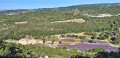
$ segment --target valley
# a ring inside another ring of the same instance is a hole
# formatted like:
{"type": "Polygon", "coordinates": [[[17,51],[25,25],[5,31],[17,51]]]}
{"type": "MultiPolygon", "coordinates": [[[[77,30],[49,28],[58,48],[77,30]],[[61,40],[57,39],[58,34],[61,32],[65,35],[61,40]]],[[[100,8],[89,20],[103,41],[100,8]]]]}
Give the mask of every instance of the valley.
{"type": "Polygon", "coordinates": [[[78,5],[65,7],[53,8],[33,9],[10,10],[0,11],[0,58],[2,57],[5,58],[40,58],[42,57],[57,58],[120,58],[120,15],[119,17],[120,11],[120,7],[119,3],[115,3],[111,4],[112,3],[108,4],[98,4],[78,5]]]}

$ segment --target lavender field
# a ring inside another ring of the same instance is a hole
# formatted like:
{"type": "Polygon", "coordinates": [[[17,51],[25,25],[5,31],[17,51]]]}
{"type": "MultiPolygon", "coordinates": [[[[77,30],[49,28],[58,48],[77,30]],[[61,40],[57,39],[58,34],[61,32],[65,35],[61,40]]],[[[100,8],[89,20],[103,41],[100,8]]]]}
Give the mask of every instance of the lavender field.
{"type": "Polygon", "coordinates": [[[75,42],[75,40],[73,39],[62,39],[62,41],[69,42],[75,42]]]}
{"type": "MultiPolygon", "coordinates": [[[[96,43],[108,43],[106,41],[94,40],[96,43]]],[[[86,42],[90,41],[88,40],[82,40],[80,41],[86,42]]]]}
{"type": "Polygon", "coordinates": [[[69,49],[75,48],[79,50],[87,50],[97,48],[104,48],[106,52],[107,51],[117,51],[119,49],[117,47],[113,47],[108,45],[102,45],[98,44],[100,45],[96,44],[90,44],[78,43],[79,44],[71,45],[59,45],[60,47],[64,47],[65,46],[69,49]]]}

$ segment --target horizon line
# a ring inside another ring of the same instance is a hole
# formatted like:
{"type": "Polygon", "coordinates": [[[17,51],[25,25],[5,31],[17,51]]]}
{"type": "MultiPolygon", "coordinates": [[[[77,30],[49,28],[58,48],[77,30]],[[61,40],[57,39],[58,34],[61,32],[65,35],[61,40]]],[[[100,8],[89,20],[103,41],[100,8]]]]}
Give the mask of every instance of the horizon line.
{"type": "Polygon", "coordinates": [[[0,9],[0,11],[4,11],[11,10],[27,10],[40,9],[45,9],[50,8],[50,9],[54,8],[58,8],[67,7],[80,5],[89,5],[102,4],[119,4],[120,2],[116,3],[92,3],[80,4],[67,6],[55,7],[51,7],[39,8],[30,8],[26,9],[28,8],[21,9],[23,8],[15,9],[0,9]]]}

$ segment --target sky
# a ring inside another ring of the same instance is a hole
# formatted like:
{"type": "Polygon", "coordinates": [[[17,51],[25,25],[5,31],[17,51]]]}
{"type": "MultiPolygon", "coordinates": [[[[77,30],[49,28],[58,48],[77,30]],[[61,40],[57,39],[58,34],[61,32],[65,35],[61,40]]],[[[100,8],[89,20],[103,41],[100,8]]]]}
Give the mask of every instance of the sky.
{"type": "Polygon", "coordinates": [[[0,0],[0,10],[9,9],[31,9],[44,8],[48,8],[61,7],[69,6],[76,5],[87,4],[91,4],[104,3],[120,3],[120,0],[0,0]]]}

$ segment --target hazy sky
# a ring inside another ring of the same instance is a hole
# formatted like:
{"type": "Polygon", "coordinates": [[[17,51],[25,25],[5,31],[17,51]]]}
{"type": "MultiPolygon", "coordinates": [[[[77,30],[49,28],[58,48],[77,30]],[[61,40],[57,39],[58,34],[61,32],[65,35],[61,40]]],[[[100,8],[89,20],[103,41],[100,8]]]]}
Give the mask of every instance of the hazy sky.
{"type": "Polygon", "coordinates": [[[103,3],[120,3],[120,0],[0,0],[0,9],[29,9],[42,8],[48,8],[59,7],[70,6],[75,5],[86,4],[90,4],[103,3]]]}

